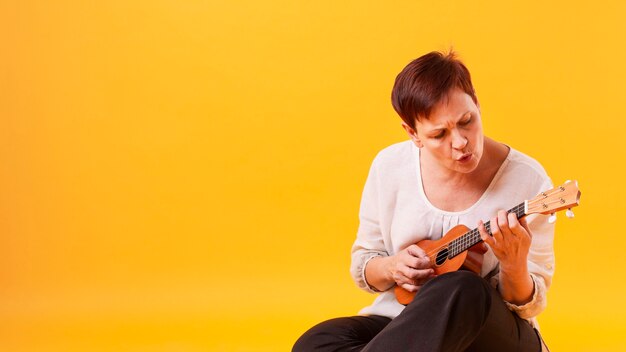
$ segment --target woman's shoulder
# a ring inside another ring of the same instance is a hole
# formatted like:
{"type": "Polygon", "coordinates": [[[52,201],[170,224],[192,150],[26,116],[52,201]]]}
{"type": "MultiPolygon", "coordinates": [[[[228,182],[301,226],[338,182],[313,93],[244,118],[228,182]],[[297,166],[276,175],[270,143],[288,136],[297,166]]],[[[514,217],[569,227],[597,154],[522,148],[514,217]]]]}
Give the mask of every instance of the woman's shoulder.
{"type": "Polygon", "coordinates": [[[371,165],[371,171],[375,172],[379,178],[384,179],[388,182],[392,182],[392,180],[405,180],[408,175],[412,175],[416,164],[415,160],[417,148],[410,140],[393,144],[384,148],[378,152],[371,165]]]}
{"type": "Polygon", "coordinates": [[[551,180],[545,169],[539,161],[528,155],[518,150],[511,148],[507,159],[506,174],[508,174],[508,178],[513,178],[523,182],[520,184],[525,184],[533,188],[538,187],[546,187],[551,185],[551,180]]]}
{"type": "Polygon", "coordinates": [[[415,149],[414,151],[415,146],[411,140],[395,143],[386,147],[379,151],[374,160],[377,163],[395,163],[404,161],[408,158],[414,157],[415,149]]]}
{"type": "Polygon", "coordinates": [[[512,165],[520,168],[524,168],[531,172],[535,173],[539,175],[547,177],[547,173],[545,169],[539,161],[528,155],[520,151],[510,147],[511,149],[509,155],[509,161],[512,165]]]}

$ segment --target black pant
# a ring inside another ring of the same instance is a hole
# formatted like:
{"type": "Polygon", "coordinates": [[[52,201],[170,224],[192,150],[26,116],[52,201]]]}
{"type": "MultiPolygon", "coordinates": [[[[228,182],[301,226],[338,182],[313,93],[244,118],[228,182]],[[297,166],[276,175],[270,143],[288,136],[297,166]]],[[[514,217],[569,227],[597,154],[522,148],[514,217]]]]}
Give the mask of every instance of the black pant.
{"type": "Polygon", "coordinates": [[[360,351],[367,352],[382,351],[386,352],[401,351],[479,351],[483,352],[496,351],[531,351],[536,352],[541,350],[539,338],[532,326],[507,308],[498,292],[483,279],[471,272],[459,271],[442,275],[424,285],[413,301],[393,320],[380,316],[360,316],[332,319],[314,326],[298,339],[293,348],[293,352],[314,351],[360,351]]]}

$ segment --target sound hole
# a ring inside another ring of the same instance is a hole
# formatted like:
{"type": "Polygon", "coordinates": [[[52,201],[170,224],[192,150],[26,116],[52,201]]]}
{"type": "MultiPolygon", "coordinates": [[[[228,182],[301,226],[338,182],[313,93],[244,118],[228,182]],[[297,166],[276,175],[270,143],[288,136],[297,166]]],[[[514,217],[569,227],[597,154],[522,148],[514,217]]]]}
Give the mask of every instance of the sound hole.
{"type": "Polygon", "coordinates": [[[435,261],[438,266],[443,264],[446,260],[448,256],[448,248],[444,248],[444,249],[438,252],[436,257],[435,261]]]}

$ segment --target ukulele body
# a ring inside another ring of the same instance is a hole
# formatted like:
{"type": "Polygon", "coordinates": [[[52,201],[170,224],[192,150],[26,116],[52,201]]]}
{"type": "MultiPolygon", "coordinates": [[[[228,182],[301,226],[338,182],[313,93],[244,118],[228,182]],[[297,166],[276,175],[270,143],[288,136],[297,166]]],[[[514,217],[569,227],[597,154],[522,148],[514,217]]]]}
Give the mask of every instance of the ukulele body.
{"type": "MultiPolygon", "coordinates": [[[[487,249],[482,241],[463,252],[452,258],[448,258],[447,254],[449,243],[468,232],[469,228],[463,225],[458,225],[449,230],[440,240],[422,240],[416,244],[425,251],[430,259],[431,266],[434,270],[436,275],[439,275],[457,270],[461,268],[471,271],[479,275],[482,267],[483,256],[487,249]]],[[[395,286],[395,295],[399,303],[406,305],[412,301],[416,293],[407,291],[399,286],[395,286]]]]}

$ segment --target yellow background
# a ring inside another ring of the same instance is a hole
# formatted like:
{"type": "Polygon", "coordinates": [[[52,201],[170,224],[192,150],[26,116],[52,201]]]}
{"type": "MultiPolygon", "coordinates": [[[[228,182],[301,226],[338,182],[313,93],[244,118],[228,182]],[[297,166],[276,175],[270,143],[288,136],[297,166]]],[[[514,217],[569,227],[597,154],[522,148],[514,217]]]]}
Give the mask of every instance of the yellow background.
{"type": "Polygon", "coordinates": [[[349,250],[357,228],[360,195],[371,160],[381,148],[406,138],[388,98],[396,74],[413,58],[433,50],[456,49],[471,71],[481,105],[486,134],[538,159],[557,183],[577,178],[583,193],[574,221],[560,216],[556,238],[557,266],[548,309],[540,317],[541,328],[553,351],[613,351],[626,349],[624,235],[620,229],[624,214],[626,108],[623,85],[626,80],[626,1],[520,1],[516,2],[356,1],[0,1],[0,351],[286,351],[304,330],[323,319],[355,313],[374,298],[356,288],[348,275],[349,250]]]}

